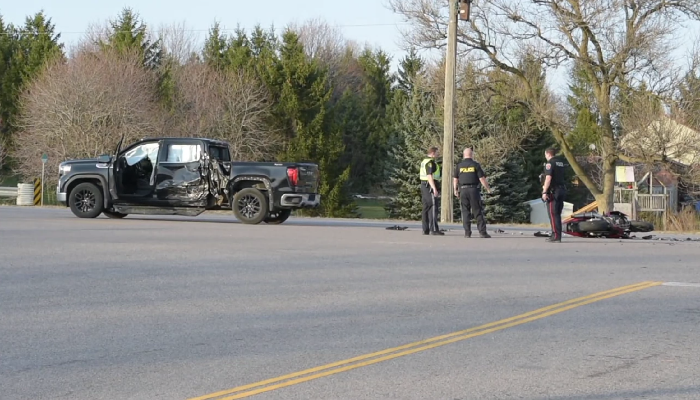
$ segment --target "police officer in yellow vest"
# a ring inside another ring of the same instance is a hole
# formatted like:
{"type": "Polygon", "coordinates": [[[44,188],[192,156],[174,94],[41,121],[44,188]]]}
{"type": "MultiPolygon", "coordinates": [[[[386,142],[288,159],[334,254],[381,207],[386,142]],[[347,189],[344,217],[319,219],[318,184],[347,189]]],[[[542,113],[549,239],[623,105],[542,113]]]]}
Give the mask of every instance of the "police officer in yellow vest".
{"type": "Polygon", "coordinates": [[[420,183],[422,199],[422,227],[424,235],[445,235],[440,230],[437,222],[438,216],[437,208],[438,204],[439,192],[438,188],[441,183],[441,170],[440,166],[435,159],[438,154],[438,147],[430,147],[426,158],[422,160],[420,167],[420,183]]]}

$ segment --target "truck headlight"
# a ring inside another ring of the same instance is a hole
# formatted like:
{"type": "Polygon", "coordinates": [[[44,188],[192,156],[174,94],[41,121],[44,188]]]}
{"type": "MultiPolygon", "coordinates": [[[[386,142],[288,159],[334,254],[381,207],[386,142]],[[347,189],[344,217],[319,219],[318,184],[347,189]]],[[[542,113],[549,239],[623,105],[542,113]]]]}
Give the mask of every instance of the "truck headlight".
{"type": "Polygon", "coordinates": [[[62,174],[70,171],[71,169],[71,165],[59,165],[59,173],[62,174]]]}

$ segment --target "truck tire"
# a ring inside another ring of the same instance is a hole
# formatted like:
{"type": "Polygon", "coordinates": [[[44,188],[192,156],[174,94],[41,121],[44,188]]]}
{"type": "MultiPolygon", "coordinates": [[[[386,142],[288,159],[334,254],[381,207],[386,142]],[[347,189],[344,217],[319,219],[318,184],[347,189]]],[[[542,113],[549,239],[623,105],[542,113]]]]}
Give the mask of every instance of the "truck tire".
{"type": "Polygon", "coordinates": [[[107,218],[116,219],[120,219],[125,217],[129,214],[125,214],[113,211],[103,210],[103,216],[104,214],[107,218]]]}
{"type": "Polygon", "coordinates": [[[652,223],[645,221],[630,221],[630,232],[649,232],[654,230],[654,226],[652,223]]]}
{"type": "Polygon", "coordinates": [[[260,190],[253,188],[245,188],[235,193],[233,199],[232,206],[232,210],[236,218],[244,224],[258,224],[262,222],[268,214],[267,209],[268,205],[266,197],[260,190]]]}
{"type": "Polygon", "coordinates": [[[608,232],[612,230],[612,226],[608,221],[602,220],[591,220],[587,221],[578,222],[577,232],[608,232]]]}
{"type": "Polygon", "coordinates": [[[277,211],[271,212],[264,220],[265,223],[270,224],[281,224],[287,220],[291,214],[291,209],[281,209],[277,211]]]}
{"type": "Polygon", "coordinates": [[[103,212],[103,195],[101,189],[95,184],[89,182],[85,182],[79,184],[71,190],[68,200],[70,208],[74,215],[80,218],[96,218],[99,214],[103,212]]]}

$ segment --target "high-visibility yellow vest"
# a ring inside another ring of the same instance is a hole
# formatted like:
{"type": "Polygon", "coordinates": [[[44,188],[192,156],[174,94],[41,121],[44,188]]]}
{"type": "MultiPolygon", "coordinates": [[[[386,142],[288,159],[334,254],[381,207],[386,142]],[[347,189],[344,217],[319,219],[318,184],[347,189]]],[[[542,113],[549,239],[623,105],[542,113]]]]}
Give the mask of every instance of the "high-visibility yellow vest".
{"type": "MultiPolygon", "coordinates": [[[[427,163],[435,160],[432,158],[425,158],[422,162],[420,168],[420,180],[423,181],[427,181],[428,179],[427,168],[426,170],[427,163]]],[[[436,171],[432,174],[434,180],[440,180],[441,176],[441,169],[440,165],[436,162],[436,171]]]]}

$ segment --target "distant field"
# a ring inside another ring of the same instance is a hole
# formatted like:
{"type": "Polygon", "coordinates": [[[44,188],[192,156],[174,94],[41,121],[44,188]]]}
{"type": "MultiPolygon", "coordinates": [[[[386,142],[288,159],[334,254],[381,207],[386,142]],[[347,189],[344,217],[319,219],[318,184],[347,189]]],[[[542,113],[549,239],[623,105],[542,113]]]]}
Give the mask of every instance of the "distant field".
{"type": "Polygon", "coordinates": [[[358,206],[360,218],[369,219],[384,219],[388,218],[386,211],[384,208],[388,201],[389,200],[367,199],[363,199],[355,199],[355,201],[358,206]]]}

